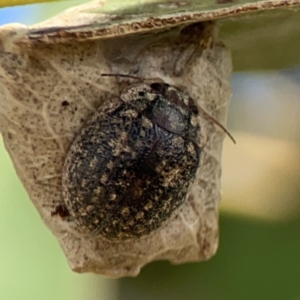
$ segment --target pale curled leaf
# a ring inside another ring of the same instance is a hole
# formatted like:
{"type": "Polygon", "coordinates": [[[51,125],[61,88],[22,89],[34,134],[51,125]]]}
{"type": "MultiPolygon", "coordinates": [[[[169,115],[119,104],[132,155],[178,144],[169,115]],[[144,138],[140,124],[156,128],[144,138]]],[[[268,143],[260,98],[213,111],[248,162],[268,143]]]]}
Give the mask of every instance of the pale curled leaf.
{"type": "Polygon", "coordinates": [[[277,9],[291,9],[300,7],[300,0],[281,0],[251,1],[239,0],[241,1],[222,0],[214,2],[198,0],[188,1],[176,1],[170,0],[166,1],[154,0],[132,1],[130,3],[112,0],[108,1],[102,0],[94,0],[87,3],[67,10],[59,15],[45,22],[29,27],[29,31],[24,38],[20,38],[19,42],[24,43],[28,42],[32,43],[39,42],[51,43],[86,40],[128,35],[170,28],[195,22],[237,17],[255,12],[259,12],[277,9]]]}

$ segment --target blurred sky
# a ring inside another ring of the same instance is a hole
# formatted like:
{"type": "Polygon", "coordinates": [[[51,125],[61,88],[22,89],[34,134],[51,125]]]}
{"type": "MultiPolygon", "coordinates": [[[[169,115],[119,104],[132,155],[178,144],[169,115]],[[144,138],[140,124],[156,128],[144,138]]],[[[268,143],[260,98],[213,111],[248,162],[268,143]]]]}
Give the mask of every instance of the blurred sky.
{"type": "Polygon", "coordinates": [[[59,1],[54,3],[52,2],[26,5],[22,6],[17,6],[0,9],[0,25],[11,23],[21,23],[26,25],[30,25],[39,22],[43,21],[43,20],[53,16],[59,12],[69,7],[77,5],[87,1],[81,0],[69,0],[65,1],[59,1]]]}
{"type": "Polygon", "coordinates": [[[41,5],[24,5],[26,6],[21,6],[9,7],[1,9],[0,10],[0,25],[6,24],[9,23],[16,23],[14,22],[22,23],[28,25],[38,22],[41,18],[39,17],[41,13],[40,9],[41,5]]]}

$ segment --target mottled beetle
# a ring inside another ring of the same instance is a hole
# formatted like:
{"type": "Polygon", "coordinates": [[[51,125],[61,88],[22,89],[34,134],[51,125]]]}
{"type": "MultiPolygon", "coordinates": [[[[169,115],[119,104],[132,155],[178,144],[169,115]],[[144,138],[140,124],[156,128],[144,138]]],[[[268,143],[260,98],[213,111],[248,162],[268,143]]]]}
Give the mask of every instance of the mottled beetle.
{"type": "Polygon", "coordinates": [[[82,128],[70,148],[65,161],[62,180],[64,200],[69,211],[81,228],[86,231],[101,235],[109,239],[125,239],[142,236],[150,233],[161,226],[170,216],[185,200],[199,166],[201,153],[200,138],[199,111],[195,103],[188,94],[175,87],[163,82],[147,80],[141,82],[128,84],[122,91],[120,96],[104,103],[100,108],[82,128]]]}

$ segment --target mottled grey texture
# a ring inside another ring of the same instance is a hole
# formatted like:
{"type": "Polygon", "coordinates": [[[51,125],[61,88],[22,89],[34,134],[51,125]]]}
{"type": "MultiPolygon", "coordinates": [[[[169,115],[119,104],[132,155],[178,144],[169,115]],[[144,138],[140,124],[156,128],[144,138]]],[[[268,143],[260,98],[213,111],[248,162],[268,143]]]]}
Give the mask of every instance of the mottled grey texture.
{"type": "Polygon", "coordinates": [[[64,166],[62,178],[63,195],[68,209],[81,231],[87,231],[93,234],[100,234],[109,239],[123,240],[148,234],[159,228],[186,199],[188,190],[194,179],[200,160],[200,126],[198,120],[198,109],[194,101],[185,93],[176,88],[164,83],[155,82],[149,83],[127,84],[122,90],[119,98],[109,98],[82,128],[68,152],[64,166]]]}

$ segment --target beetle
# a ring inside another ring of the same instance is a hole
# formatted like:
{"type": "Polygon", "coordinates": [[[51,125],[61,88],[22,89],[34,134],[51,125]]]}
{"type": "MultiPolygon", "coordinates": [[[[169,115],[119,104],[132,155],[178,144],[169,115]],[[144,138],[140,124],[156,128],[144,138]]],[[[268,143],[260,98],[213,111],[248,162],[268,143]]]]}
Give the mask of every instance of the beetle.
{"type": "Polygon", "coordinates": [[[199,111],[193,99],[185,92],[176,87],[163,82],[147,80],[143,82],[126,84],[119,97],[108,100],[81,129],[71,146],[68,152],[64,165],[62,179],[63,195],[66,206],[76,222],[83,230],[104,236],[108,239],[126,239],[140,237],[148,234],[160,227],[185,200],[200,163],[200,156],[201,152],[200,139],[199,111]]]}

